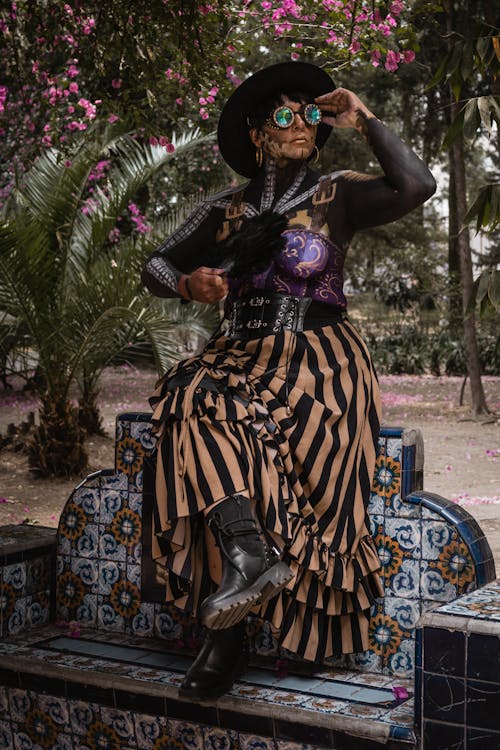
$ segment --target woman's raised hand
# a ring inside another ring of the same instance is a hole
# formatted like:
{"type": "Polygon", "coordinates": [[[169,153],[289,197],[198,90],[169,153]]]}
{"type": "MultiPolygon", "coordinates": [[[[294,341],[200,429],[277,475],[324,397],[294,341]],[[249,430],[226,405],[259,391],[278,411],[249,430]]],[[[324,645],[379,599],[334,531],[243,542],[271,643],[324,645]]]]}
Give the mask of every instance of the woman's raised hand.
{"type": "Polygon", "coordinates": [[[352,127],[364,134],[364,122],[365,118],[374,118],[373,114],[364,104],[355,93],[345,88],[338,88],[331,92],[320,96],[315,99],[315,103],[319,105],[323,115],[323,122],[328,125],[339,128],[347,128],[352,127]]]}
{"type": "Polygon", "coordinates": [[[209,303],[217,302],[226,296],[228,291],[228,287],[224,269],[216,268],[212,268],[203,266],[194,270],[189,276],[183,275],[179,280],[179,293],[186,299],[191,299],[198,302],[209,303]]]}

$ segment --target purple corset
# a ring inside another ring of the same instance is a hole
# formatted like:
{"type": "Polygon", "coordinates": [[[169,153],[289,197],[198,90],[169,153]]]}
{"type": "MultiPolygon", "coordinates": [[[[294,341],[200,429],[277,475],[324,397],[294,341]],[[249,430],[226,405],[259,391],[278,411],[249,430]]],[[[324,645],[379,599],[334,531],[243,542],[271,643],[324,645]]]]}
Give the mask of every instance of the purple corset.
{"type": "Polygon", "coordinates": [[[346,300],[343,291],[343,271],[344,257],[340,249],[325,235],[306,229],[289,229],[282,233],[286,240],[286,246],[265,272],[253,276],[245,282],[230,280],[229,302],[255,289],[264,289],[304,297],[310,297],[314,300],[345,308],[346,300]]]}

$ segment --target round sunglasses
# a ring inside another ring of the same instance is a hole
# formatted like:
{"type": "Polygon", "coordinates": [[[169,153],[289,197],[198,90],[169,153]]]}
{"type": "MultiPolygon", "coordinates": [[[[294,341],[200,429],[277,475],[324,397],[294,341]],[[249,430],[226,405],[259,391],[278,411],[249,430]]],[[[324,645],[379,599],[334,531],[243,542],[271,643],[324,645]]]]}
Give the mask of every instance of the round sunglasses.
{"type": "Polygon", "coordinates": [[[310,103],[301,106],[299,110],[295,111],[286,105],[280,105],[272,112],[268,119],[269,124],[274,127],[281,129],[288,129],[294,122],[296,113],[300,115],[307,125],[313,126],[318,125],[322,119],[322,112],[318,105],[310,103]]]}

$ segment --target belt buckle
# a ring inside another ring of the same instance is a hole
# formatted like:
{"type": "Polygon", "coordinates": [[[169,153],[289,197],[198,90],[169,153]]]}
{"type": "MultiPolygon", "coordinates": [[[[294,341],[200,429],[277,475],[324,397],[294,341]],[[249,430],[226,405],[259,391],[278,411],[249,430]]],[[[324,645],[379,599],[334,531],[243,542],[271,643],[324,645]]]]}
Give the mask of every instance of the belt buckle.
{"type": "Polygon", "coordinates": [[[249,306],[256,307],[260,307],[264,305],[265,300],[264,296],[260,296],[258,297],[253,297],[248,301],[249,306]]]}
{"type": "Polygon", "coordinates": [[[317,205],[328,203],[334,198],[336,191],[336,183],[331,183],[326,191],[321,190],[316,192],[312,198],[312,204],[316,206],[317,205]]]}

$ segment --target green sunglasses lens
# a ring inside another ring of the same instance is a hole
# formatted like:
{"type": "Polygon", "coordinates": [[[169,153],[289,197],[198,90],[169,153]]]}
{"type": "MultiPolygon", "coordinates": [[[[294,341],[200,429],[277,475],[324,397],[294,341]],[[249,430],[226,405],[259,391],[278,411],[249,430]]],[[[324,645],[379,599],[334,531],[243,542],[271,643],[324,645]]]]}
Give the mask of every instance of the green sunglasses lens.
{"type": "Polygon", "coordinates": [[[276,125],[281,128],[286,128],[290,127],[294,120],[294,114],[290,107],[283,106],[276,109],[273,114],[273,118],[276,125]]]}
{"type": "Polygon", "coordinates": [[[304,112],[304,117],[307,123],[311,125],[316,125],[320,123],[322,118],[322,113],[320,109],[316,104],[310,104],[305,107],[304,112]]]}
{"type": "Polygon", "coordinates": [[[272,119],[277,127],[284,129],[290,127],[293,123],[295,118],[295,114],[300,114],[308,125],[314,126],[320,123],[322,118],[322,113],[319,107],[315,104],[307,104],[296,113],[287,105],[279,107],[273,112],[272,119]]]}

